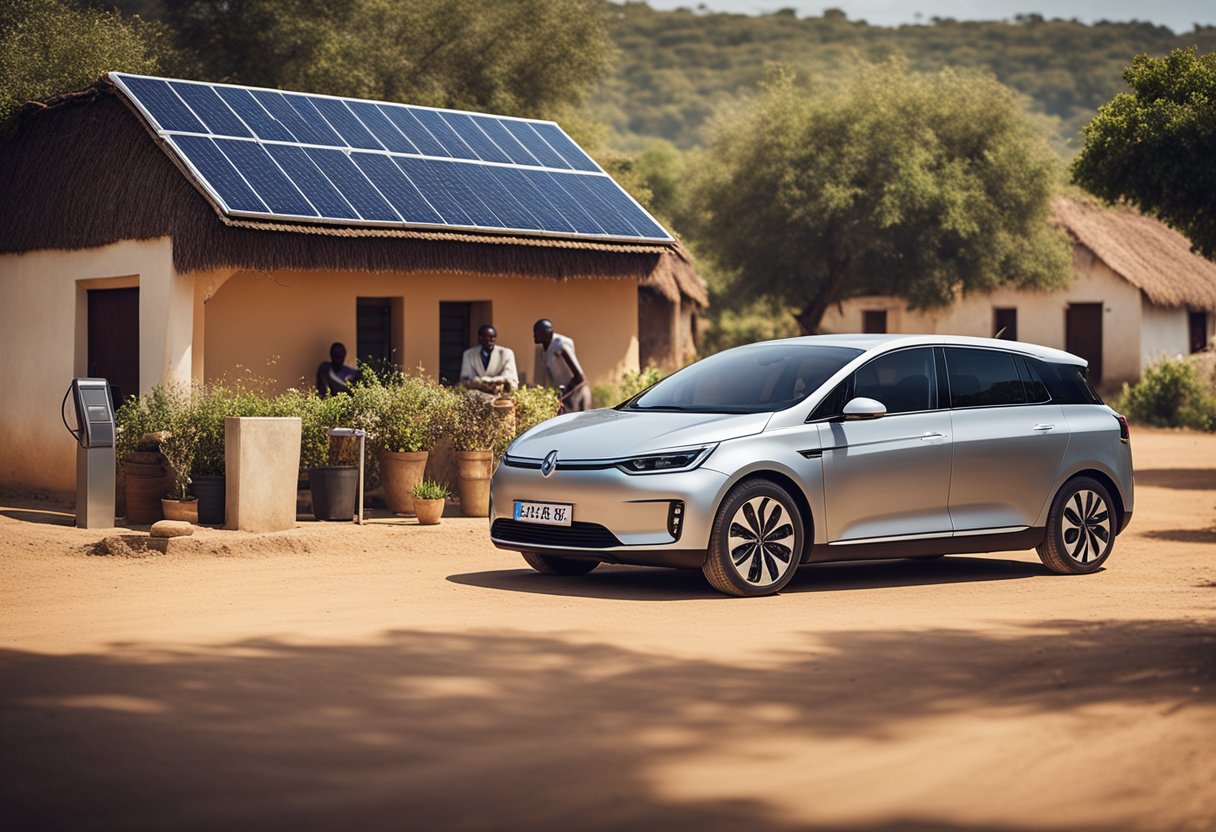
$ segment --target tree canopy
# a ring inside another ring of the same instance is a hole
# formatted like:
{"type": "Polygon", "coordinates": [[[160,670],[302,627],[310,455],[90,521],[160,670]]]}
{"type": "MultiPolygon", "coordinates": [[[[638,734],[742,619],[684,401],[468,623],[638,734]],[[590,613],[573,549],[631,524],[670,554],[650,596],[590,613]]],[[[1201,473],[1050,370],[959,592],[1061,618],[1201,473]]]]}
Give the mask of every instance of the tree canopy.
{"type": "Polygon", "coordinates": [[[686,8],[663,12],[640,1],[611,7],[612,32],[621,56],[594,99],[595,112],[619,133],[667,138],[683,148],[700,143],[700,129],[721,102],[756,86],[772,63],[786,64],[805,77],[825,79],[841,75],[854,57],[877,62],[894,55],[905,55],[914,69],[933,72],[947,65],[988,70],[1001,81],[1029,97],[1035,110],[1058,120],[1060,135],[1071,138],[1121,87],[1119,72],[1136,53],[1164,54],[1174,48],[1197,44],[1202,52],[1216,49],[1216,26],[1204,26],[1182,35],[1152,23],[1102,21],[1089,25],[1076,21],[1021,14],[1013,20],[967,21],[936,17],[921,24],[886,27],[846,18],[841,12],[799,17],[790,10],[758,15],[710,12],[690,2],[686,8]]]}
{"type": "Polygon", "coordinates": [[[948,304],[958,291],[987,291],[1003,285],[1050,288],[1066,282],[1072,262],[1068,238],[1049,224],[1050,198],[1060,164],[1030,123],[1014,93],[992,78],[947,69],[932,75],[915,74],[901,61],[857,66],[839,86],[807,92],[787,72],[771,80],[756,99],[715,123],[692,184],[693,226],[700,249],[733,275],[732,287],[741,298],[769,298],[793,308],[803,333],[815,332],[827,307],[850,297],[874,293],[898,294],[918,308],[948,304]]]}
{"type": "Polygon", "coordinates": [[[174,30],[178,47],[192,54],[197,65],[191,76],[199,79],[526,116],[552,116],[563,108],[579,104],[592,84],[606,71],[614,51],[602,4],[596,0],[417,0],[327,0],[176,0],[172,2],[125,1],[123,7],[147,10],[174,30]]]}
{"type": "Polygon", "coordinates": [[[163,26],[138,17],[124,18],[119,12],[96,9],[81,9],[62,0],[5,0],[0,6],[0,123],[6,121],[16,109],[25,103],[88,86],[109,70],[154,74],[172,54],[167,30],[163,26]]]}
{"type": "Polygon", "coordinates": [[[1216,53],[1201,55],[1193,48],[1175,50],[1162,59],[1139,54],[1122,75],[1132,90],[1115,96],[1084,130],[1085,146],[1071,168],[1076,182],[1107,201],[1127,200],[1144,212],[1151,213],[1188,236],[1197,251],[1216,260],[1216,53]]]}

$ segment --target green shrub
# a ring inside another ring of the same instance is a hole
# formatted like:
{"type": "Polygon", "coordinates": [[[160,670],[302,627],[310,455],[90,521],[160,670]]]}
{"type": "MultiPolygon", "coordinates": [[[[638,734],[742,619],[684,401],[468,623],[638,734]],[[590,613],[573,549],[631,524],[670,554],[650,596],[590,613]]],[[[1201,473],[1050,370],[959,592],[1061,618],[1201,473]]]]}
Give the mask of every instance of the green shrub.
{"type": "Polygon", "coordinates": [[[655,367],[649,367],[639,372],[627,372],[617,384],[603,384],[594,386],[592,392],[592,401],[593,407],[613,407],[625,401],[661,380],[665,375],[655,367]]]}
{"type": "Polygon", "coordinates": [[[515,429],[513,438],[520,435],[538,424],[556,416],[560,407],[560,402],[556,389],[540,387],[522,387],[509,394],[515,403],[515,429]]]}
{"type": "Polygon", "coordinates": [[[497,450],[501,444],[502,422],[494,411],[490,398],[473,391],[455,391],[449,426],[452,449],[459,452],[470,451],[497,450]]]}
{"type": "Polygon", "coordinates": [[[445,499],[451,495],[450,490],[447,485],[430,479],[425,479],[414,486],[411,493],[415,499],[431,500],[436,499],[445,499]]]}
{"type": "Polygon", "coordinates": [[[1119,403],[1120,409],[1131,421],[1157,427],[1186,427],[1216,432],[1216,381],[1211,372],[1202,373],[1196,358],[1166,358],[1148,368],[1135,386],[1124,384],[1119,403]]]}
{"type": "Polygon", "coordinates": [[[396,373],[387,385],[376,376],[355,386],[352,392],[357,420],[368,430],[373,447],[395,453],[429,451],[451,425],[455,394],[432,379],[420,374],[396,373]]]}

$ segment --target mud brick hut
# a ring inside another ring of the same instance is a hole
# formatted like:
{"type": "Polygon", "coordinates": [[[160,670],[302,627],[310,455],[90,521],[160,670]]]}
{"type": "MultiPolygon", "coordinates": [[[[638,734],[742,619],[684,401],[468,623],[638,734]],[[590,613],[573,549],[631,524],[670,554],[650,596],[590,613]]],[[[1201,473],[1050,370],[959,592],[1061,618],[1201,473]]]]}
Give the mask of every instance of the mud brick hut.
{"type": "Polygon", "coordinates": [[[0,409],[1,485],[69,492],[74,482],[74,448],[56,413],[71,377],[107,377],[121,395],[142,393],[159,384],[245,377],[277,389],[310,383],[331,342],[344,341],[353,358],[383,360],[453,380],[481,322],[494,322],[502,344],[515,350],[523,372],[531,374],[531,324],[546,316],[574,340],[591,381],[609,381],[651,362],[671,367],[692,355],[696,313],[705,305],[704,286],[681,246],[553,123],[344,99],[113,74],[84,90],[26,107],[0,145],[0,333],[8,367],[6,408],[0,409]]]}

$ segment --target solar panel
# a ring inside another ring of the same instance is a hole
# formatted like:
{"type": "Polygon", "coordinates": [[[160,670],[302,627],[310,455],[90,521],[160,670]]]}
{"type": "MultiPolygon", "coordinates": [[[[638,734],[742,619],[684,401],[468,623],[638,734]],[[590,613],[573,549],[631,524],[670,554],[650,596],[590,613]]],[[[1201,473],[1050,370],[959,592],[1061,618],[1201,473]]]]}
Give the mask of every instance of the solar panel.
{"type": "Polygon", "coordinates": [[[672,238],[656,221],[553,122],[255,88],[111,73],[111,78],[220,209],[230,216],[302,222],[473,231],[634,242],[672,242],[672,238]]]}

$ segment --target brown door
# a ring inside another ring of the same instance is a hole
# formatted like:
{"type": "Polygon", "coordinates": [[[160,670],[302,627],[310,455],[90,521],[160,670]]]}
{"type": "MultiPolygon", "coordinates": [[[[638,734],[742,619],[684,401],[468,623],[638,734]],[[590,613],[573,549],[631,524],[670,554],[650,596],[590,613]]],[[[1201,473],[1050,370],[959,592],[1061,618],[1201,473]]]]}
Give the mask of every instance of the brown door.
{"type": "Polygon", "coordinates": [[[139,394],[139,288],[88,290],[88,319],[87,323],[88,341],[87,376],[95,378],[106,378],[110,383],[116,406],[128,396],[139,394]]]}
{"type": "Polygon", "coordinates": [[[1065,350],[1087,360],[1089,364],[1088,378],[1092,384],[1101,383],[1103,376],[1102,358],[1103,344],[1102,319],[1103,315],[1103,303],[1069,304],[1066,314],[1065,350]]]}

